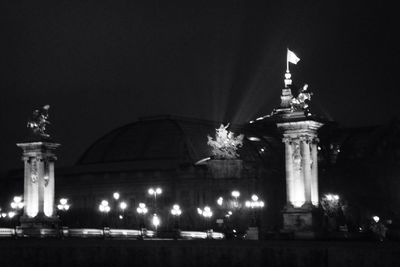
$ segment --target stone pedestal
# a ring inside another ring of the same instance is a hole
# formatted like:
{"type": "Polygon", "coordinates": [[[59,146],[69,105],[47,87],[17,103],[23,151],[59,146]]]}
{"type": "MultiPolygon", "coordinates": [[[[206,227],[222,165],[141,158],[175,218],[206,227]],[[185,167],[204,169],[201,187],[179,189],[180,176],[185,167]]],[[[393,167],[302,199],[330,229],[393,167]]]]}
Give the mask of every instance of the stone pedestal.
{"type": "Polygon", "coordinates": [[[242,173],[243,168],[243,164],[242,160],[236,159],[228,159],[224,160],[212,159],[214,160],[209,160],[207,163],[210,169],[213,178],[217,179],[226,178],[240,178],[242,173]]]}
{"type": "Polygon", "coordinates": [[[50,230],[58,228],[58,218],[56,215],[54,199],[55,178],[54,175],[54,163],[56,159],[54,151],[60,144],[50,142],[38,141],[34,142],[18,143],[17,146],[23,149],[23,154],[22,159],[24,162],[24,212],[20,219],[21,227],[24,232],[40,233],[49,232],[53,232],[50,230]]]}
{"type": "Polygon", "coordinates": [[[283,227],[282,232],[288,233],[292,234],[294,238],[303,239],[311,239],[316,238],[319,232],[320,226],[320,216],[317,211],[315,207],[303,207],[299,208],[291,207],[287,207],[282,211],[283,217],[283,227]]]}
{"type": "Polygon", "coordinates": [[[249,227],[247,231],[246,232],[246,239],[251,240],[258,240],[259,238],[259,232],[258,227],[249,227]]]}

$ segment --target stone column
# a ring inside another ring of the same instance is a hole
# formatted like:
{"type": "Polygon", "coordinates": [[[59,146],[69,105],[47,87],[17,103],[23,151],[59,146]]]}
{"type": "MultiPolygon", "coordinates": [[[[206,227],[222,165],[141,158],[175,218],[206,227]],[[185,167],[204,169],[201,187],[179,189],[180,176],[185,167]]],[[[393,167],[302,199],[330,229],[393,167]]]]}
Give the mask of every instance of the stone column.
{"type": "Polygon", "coordinates": [[[47,217],[55,216],[54,211],[54,191],[55,187],[54,174],[54,162],[50,161],[48,162],[47,162],[45,178],[47,177],[48,178],[44,180],[45,184],[44,189],[44,212],[47,217]]]}
{"type": "Polygon", "coordinates": [[[304,184],[305,200],[305,204],[310,205],[311,205],[311,184],[312,178],[311,167],[311,163],[310,146],[308,140],[309,140],[307,136],[301,138],[302,151],[303,159],[302,163],[303,170],[304,184]]]}
{"type": "Polygon", "coordinates": [[[283,141],[285,144],[285,152],[286,172],[286,188],[287,204],[292,205],[294,184],[293,165],[292,156],[293,152],[291,139],[289,138],[284,138],[283,141]]]}
{"type": "Polygon", "coordinates": [[[304,204],[305,200],[305,185],[304,180],[303,169],[304,169],[302,165],[303,159],[301,149],[301,144],[300,140],[297,138],[293,140],[292,146],[293,152],[291,156],[291,160],[293,165],[293,178],[292,197],[291,201],[293,206],[296,207],[300,207],[304,204]]]}
{"type": "Polygon", "coordinates": [[[319,202],[318,182],[318,138],[314,138],[312,142],[311,143],[311,149],[312,163],[312,167],[311,172],[312,170],[311,189],[311,199],[312,203],[314,206],[318,206],[319,202]]]}
{"type": "Polygon", "coordinates": [[[44,167],[44,159],[40,158],[39,158],[37,163],[38,167],[38,191],[38,212],[39,216],[43,216],[44,212],[44,176],[45,172],[44,167]]]}

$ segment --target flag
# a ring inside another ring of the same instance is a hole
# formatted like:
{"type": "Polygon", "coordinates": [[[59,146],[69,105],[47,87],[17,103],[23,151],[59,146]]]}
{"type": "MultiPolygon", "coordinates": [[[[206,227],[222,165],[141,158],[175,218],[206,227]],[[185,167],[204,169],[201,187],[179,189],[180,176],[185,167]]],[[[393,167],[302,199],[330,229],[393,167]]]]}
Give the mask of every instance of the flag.
{"type": "Polygon", "coordinates": [[[292,64],[297,64],[298,62],[299,60],[300,62],[300,58],[297,57],[295,53],[288,49],[287,50],[287,62],[294,63],[292,64]]]}

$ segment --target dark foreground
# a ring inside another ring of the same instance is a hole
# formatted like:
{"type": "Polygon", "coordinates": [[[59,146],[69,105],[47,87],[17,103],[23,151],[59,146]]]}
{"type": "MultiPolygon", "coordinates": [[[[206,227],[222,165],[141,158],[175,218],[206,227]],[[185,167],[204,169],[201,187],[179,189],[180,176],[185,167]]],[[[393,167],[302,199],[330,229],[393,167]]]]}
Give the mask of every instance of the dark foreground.
{"type": "Polygon", "coordinates": [[[332,267],[351,266],[400,266],[400,242],[364,242],[306,241],[247,241],[239,240],[235,241],[197,240],[178,241],[170,240],[113,240],[91,239],[2,239],[0,243],[0,266],[69,266],[149,266],[153,267],[160,266],[279,266],[328,266],[332,267]]]}

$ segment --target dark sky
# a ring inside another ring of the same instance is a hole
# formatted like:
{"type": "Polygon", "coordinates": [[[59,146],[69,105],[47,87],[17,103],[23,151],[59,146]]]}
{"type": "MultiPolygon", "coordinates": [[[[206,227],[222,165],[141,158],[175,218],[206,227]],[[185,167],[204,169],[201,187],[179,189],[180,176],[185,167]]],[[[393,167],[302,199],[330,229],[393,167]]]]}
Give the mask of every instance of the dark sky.
{"type": "Polygon", "coordinates": [[[60,166],[74,163],[89,145],[110,130],[136,120],[141,116],[168,114],[240,123],[268,113],[278,104],[285,68],[286,47],[292,49],[301,59],[300,63],[291,66],[294,82],[300,85],[307,82],[314,93],[313,103],[325,115],[345,126],[356,126],[381,124],[400,114],[400,106],[396,97],[398,72],[394,69],[398,52],[394,40],[398,32],[395,26],[395,10],[377,1],[372,5],[350,1],[277,1],[273,4],[237,0],[225,1],[183,1],[161,5],[153,2],[147,5],[115,0],[111,1],[52,1],[46,4],[36,1],[0,1],[0,90],[0,121],[1,127],[0,150],[0,171],[21,166],[20,151],[14,144],[24,139],[26,122],[33,110],[45,104],[51,104],[49,133],[62,144],[58,153],[60,166]]]}

